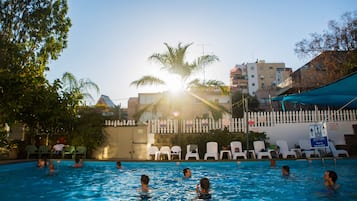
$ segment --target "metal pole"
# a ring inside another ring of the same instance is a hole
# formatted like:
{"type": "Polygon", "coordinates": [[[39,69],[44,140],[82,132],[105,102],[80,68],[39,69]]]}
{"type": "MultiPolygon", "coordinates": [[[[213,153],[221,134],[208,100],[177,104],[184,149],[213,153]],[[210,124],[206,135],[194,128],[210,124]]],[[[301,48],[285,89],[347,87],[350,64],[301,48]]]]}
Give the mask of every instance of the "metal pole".
{"type": "Polygon", "coordinates": [[[249,124],[248,120],[249,122],[248,111],[248,94],[245,98],[244,102],[246,103],[244,105],[245,107],[246,124],[246,136],[247,150],[249,150],[249,124]]]}

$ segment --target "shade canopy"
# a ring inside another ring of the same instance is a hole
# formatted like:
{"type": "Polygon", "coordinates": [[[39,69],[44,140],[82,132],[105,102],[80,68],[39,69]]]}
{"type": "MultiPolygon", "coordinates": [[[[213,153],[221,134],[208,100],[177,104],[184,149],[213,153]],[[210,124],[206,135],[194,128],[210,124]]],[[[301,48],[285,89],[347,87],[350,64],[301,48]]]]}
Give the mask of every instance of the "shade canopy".
{"type": "Polygon", "coordinates": [[[300,93],[281,96],[276,97],[272,98],[273,101],[290,102],[303,104],[308,105],[314,105],[333,106],[341,108],[346,108],[357,109],[357,72],[353,73],[348,75],[334,82],[319,88],[300,93]]]}

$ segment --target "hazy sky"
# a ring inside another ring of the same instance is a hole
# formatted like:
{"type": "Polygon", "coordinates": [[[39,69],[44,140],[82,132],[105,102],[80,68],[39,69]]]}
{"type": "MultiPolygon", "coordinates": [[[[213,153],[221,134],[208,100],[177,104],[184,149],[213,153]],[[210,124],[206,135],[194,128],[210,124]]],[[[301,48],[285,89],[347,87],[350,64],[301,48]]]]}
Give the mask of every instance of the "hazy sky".
{"type": "Polygon", "coordinates": [[[321,33],[327,29],[328,20],[339,20],[343,13],[357,10],[357,0],[206,0],[69,0],[69,15],[73,24],[69,33],[68,47],[64,51],[59,59],[50,63],[50,70],[47,74],[47,78],[51,81],[62,76],[63,72],[70,72],[75,75],[77,79],[88,78],[100,86],[100,94],[92,94],[96,102],[101,93],[109,96],[115,104],[120,104],[126,108],[128,97],[137,97],[138,93],[149,92],[157,92],[163,90],[158,88],[138,88],[130,86],[131,82],[140,78],[145,75],[165,76],[160,74],[160,65],[147,60],[154,53],[163,53],[165,49],[163,42],[175,47],[180,41],[184,44],[192,43],[187,60],[191,61],[203,53],[217,55],[220,61],[205,68],[205,72],[200,72],[196,76],[202,78],[219,80],[229,84],[229,71],[233,67],[244,62],[253,62],[259,59],[268,62],[284,62],[287,67],[291,67],[294,71],[304,65],[309,59],[300,60],[294,52],[295,44],[305,38],[309,38],[309,34],[314,32],[321,33]]]}

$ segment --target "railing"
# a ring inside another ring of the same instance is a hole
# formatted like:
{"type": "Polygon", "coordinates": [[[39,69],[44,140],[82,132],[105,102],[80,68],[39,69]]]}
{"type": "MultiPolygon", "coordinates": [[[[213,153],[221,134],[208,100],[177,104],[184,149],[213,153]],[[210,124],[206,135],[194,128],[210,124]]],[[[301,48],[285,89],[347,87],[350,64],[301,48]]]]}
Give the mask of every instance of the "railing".
{"type": "MultiPolygon", "coordinates": [[[[357,121],[357,110],[327,110],[319,111],[290,111],[284,112],[280,111],[278,112],[248,112],[248,120],[244,118],[220,119],[216,121],[212,119],[203,119],[181,120],[151,120],[147,122],[149,132],[153,133],[207,133],[213,130],[220,129],[227,129],[231,132],[245,132],[248,127],[271,127],[277,124],[309,123],[322,122],[320,121],[332,122],[353,121],[357,121]]],[[[136,124],[134,120],[122,121],[117,120],[113,121],[108,120],[104,122],[106,126],[135,126],[136,124]]]]}
{"type": "Polygon", "coordinates": [[[135,126],[137,125],[135,121],[136,120],[105,120],[105,126],[118,127],[131,126],[135,126]]]}

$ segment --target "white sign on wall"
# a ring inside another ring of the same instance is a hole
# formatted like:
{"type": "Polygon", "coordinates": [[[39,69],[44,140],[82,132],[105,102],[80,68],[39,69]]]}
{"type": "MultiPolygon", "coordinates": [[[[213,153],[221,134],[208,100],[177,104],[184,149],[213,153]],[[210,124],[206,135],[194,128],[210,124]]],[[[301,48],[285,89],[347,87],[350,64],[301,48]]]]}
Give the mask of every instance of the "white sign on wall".
{"type": "Polygon", "coordinates": [[[322,123],[310,124],[309,128],[309,132],[311,144],[312,147],[328,147],[328,139],[326,122],[320,122],[322,123]]]}

